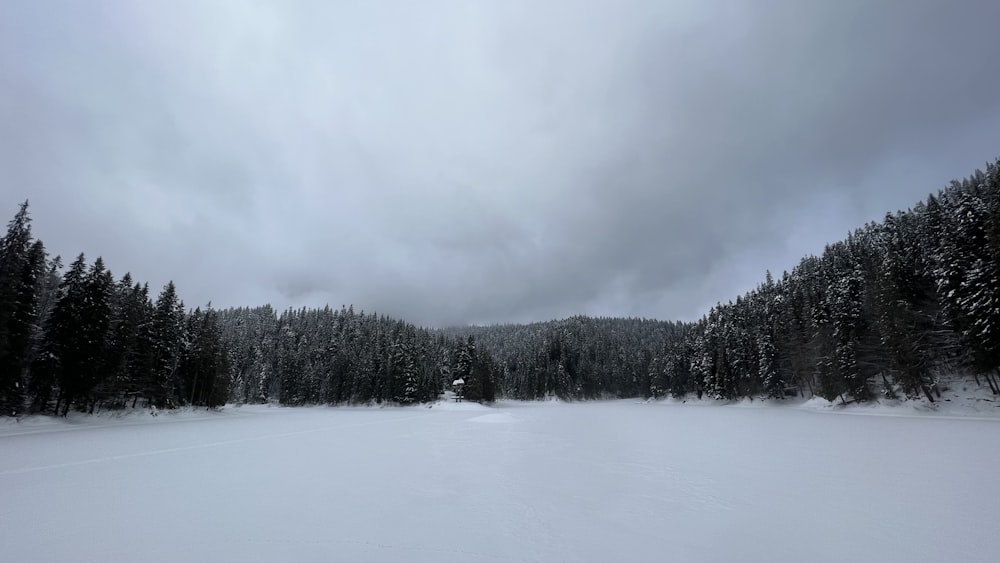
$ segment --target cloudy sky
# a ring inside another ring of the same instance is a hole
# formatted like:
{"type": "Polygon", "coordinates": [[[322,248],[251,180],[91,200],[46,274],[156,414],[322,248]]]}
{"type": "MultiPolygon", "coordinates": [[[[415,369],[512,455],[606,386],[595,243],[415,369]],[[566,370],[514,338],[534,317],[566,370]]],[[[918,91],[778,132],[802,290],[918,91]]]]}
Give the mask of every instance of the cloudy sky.
{"type": "Polygon", "coordinates": [[[541,320],[579,313],[691,320],[759,283],[768,268],[777,274],[888,210],[902,209],[1000,155],[999,1],[993,0],[639,0],[205,1],[10,1],[0,3],[0,211],[9,219],[21,200],[30,199],[36,236],[63,257],[102,255],[116,276],[128,271],[157,290],[172,278],[188,305],[354,306],[429,325],[541,320]]]}

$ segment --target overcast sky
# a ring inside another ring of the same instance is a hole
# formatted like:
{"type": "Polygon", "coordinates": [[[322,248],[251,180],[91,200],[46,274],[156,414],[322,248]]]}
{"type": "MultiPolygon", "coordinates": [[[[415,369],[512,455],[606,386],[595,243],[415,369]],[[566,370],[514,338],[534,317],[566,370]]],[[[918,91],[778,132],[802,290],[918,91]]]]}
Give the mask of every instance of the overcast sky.
{"type": "Polygon", "coordinates": [[[157,291],[172,278],[186,304],[308,306],[348,304],[427,325],[543,320],[580,313],[691,320],[756,285],[770,268],[776,275],[886,211],[904,208],[1000,155],[1000,3],[995,0],[693,0],[217,1],[13,1],[0,2],[0,210],[8,221],[22,199],[30,199],[35,232],[55,255],[103,257],[117,277],[128,271],[157,291]]]}

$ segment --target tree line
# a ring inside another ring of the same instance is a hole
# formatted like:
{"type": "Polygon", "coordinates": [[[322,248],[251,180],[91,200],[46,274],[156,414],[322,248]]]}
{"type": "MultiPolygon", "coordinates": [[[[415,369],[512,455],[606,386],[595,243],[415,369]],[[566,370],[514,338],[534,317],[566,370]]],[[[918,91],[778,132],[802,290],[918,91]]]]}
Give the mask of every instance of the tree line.
{"type": "Polygon", "coordinates": [[[879,398],[922,397],[932,402],[939,398],[942,376],[966,376],[1000,394],[1000,159],[963,180],[954,182],[906,211],[891,213],[850,233],[845,240],[827,246],[819,256],[809,256],[776,280],[769,272],[758,287],[732,301],[712,307],[699,321],[689,324],[627,319],[596,319],[581,317],[544,323],[452,329],[450,335],[472,334],[499,358],[503,377],[500,384],[503,395],[522,398],[556,395],[564,398],[697,396],[724,399],[799,396],[863,402],[879,398]]]}
{"type": "Polygon", "coordinates": [[[409,404],[434,400],[456,379],[464,379],[466,398],[491,402],[495,397],[496,364],[488,352],[477,349],[474,339],[460,340],[383,315],[356,313],[352,307],[288,310],[279,314],[269,306],[253,308],[235,308],[222,311],[220,315],[222,341],[231,359],[231,400],[240,403],[260,403],[273,402],[285,405],[383,403],[409,404]]]}
{"type": "Polygon", "coordinates": [[[489,351],[499,365],[497,383],[501,396],[529,400],[554,397],[570,400],[635,397],[646,395],[650,387],[650,371],[657,353],[662,349],[663,342],[675,341],[685,334],[688,324],[637,318],[601,318],[575,316],[568,319],[526,324],[510,324],[476,327],[461,327],[445,329],[443,333],[455,338],[474,338],[481,348],[489,351]]]}
{"type": "Polygon", "coordinates": [[[100,257],[90,264],[81,253],[60,276],[61,258],[48,258],[43,242],[32,238],[28,203],[24,203],[8,226],[7,234],[0,240],[0,407],[7,416],[36,411],[66,414],[72,407],[89,413],[101,408],[119,408],[142,401],[144,405],[160,407],[188,404],[215,406],[227,402],[229,393],[229,355],[220,338],[218,312],[210,308],[187,311],[170,282],[153,302],[147,285],[134,282],[128,273],[116,281],[100,257]]]}
{"type": "Polygon", "coordinates": [[[769,272],[755,290],[713,307],[696,323],[580,316],[541,323],[433,329],[347,307],[277,311],[270,307],[186,309],[171,281],[153,300],[148,286],[125,275],[117,281],[100,258],[89,264],[81,253],[64,271],[60,257],[49,258],[43,243],[32,236],[27,202],[21,205],[0,243],[0,409],[5,413],[87,411],[141,405],[160,407],[273,402],[288,405],[388,402],[406,404],[433,400],[456,379],[463,379],[467,399],[489,401],[499,396],[518,399],[695,396],[722,399],[819,395],[831,400],[868,401],[881,397],[922,397],[934,402],[942,375],[963,374],[1000,393],[1000,159],[911,207],[861,227],[774,280],[769,272]]]}
{"type": "Polygon", "coordinates": [[[488,351],[477,349],[473,338],[458,340],[384,316],[354,312],[353,307],[291,310],[277,314],[271,307],[215,309],[210,305],[187,310],[172,281],[152,300],[148,284],[135,282],[128,272],[117,281],[100,257],[90,264],[81,253],[63,273],[61,257],[49,258],[43,243],[32,236],[28,202],[24,202],[0,240],[0,410],[9,417],[31,412],[66,415],[72,409],[87,412],[141,406],[168,408],[185,405],[215,407],[231,401],[241,403],[273,402],[288,405],[388,402],[406,404],[433,400],[456,378],[464,378],[467,399],[494,401],[497,369],[488,351]]]}

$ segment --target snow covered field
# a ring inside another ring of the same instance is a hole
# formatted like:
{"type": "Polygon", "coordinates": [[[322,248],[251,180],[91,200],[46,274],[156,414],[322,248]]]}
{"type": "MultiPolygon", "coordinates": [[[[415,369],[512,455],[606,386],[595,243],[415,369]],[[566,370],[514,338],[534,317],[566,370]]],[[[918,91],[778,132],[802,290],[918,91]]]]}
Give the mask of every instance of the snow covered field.
{"type": "Polygon", "coordinates": [[[925,416],[851,416],[793,408],[723,406],[617,401],[592,403],[504,403],[498,408],[443,403],[430,408],[229,408],[219,414],[203,411],[127,418],[33,419],[0,423],[0,555],[6,561],[454,561],[997,561],[1000,532],[1000,418],[925,416]]]}

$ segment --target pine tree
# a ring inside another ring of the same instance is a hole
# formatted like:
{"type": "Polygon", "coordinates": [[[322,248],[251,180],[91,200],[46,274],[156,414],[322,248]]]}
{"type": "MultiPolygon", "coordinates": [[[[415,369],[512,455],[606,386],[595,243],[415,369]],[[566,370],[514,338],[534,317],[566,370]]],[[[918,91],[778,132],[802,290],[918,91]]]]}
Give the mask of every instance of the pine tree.
{"type": "Polygon", "coordinates": [[[155,350],[156,346],[154,330],[154,308],[149,296],[148,284],[141,284],[136,283],[133,287],[128,301],[130,309],[129,318],[135,322],[135,340],[126,361],[126,371],[127,375],[124,388],[125,394],[132,397],[132,402],[130,406],[135,407],[150,382],[154,380],[155,374],[155,350]]]}
{"type": "Polygon", "coordinates": [[[949,234],[938,247],[935,259],[937,266],[934,275],[944,308],[950,321],[962,335],[964,344],[970,353],[972,369],[978,374],[984,375],[994,393],[1000,394],[1000,384],[995,377],[1000,361],[998,357],[1000,334],[996,319],[997,305],[1000,301],[1000,266],[995,259],[995,252],[990,242],[988,225],[995,220],[987,215],[990,207],[980,193],[989,193],[993,182],[980,172],[962,183],[953,183],[951,189],[939,199],[943,210],[943,229],[949,234]]]}
{"type": "Polygon", "coordinates": [[[35,407],[40,410],[47,408],[53,384],[58,384],[59,394],[55,408],[57,413],[62,405],[62,414],[66,415],[74,401],[82,401],[93,409],[94,403],[90,394],[102,378],[111,319],[111,297],[113,285],[112,274],[105,269],[102,259],[98,258],[88,271],[84,255],[80,254],[63,277],[59,290],[59,297],[46,323],[41,352],[32,365],[32,385],[35,407]]]}
{"type": "Polygon", "coordinates": [[[29,364],[30,376],[27,387],[32,410],[38,412],[47,411],[55,382],[58,365],[57,348],[53,338],[53,332],[55,325],[53,321],[57,305],[63,294],[63,277],[59,275],[62,265],[61,257],[57,256],[49,263],[43,279],[39,285],[39,311],[29,364]]]}
{"type": "Polygon", "coordinates": [[[500,371],[491,353],[484,349],[477,352],[475,371],[473,382],[477,381],[480,388],[479,393],[483,402],[494,402],[496,398],[497,381],[500,371]]]}
{"type": "Polygon", "coordinates": [[[390,345],[389,364],[392,377],[392,400],[401,404],[411,404],[424,398],[420,383],[420,379],[417,367],[415,347],[415,334],[411,327],[398,326],[390,345]]]}
{"type": "Polygon", "coordinates": [[[86,290],[85,286],[86,264],[85,256],[81,253],[63,276],[58,291],[58,297],[53,310],[46,322],[41,352],[32,368],[32,386],[35,408],[41,410],[47,408],[53,386],[58,385],[59,392],[54,409],[56,414],[65,400],[66,410],[81,386],[74,381],[79,375],[78,368],[85,360],[84,343],[81,338],[83,310],[86,290]]]}
{"type": "MultiPolygon", "coordinates": [[[[922,393],[928,400],[933,401],[931,368],[933,355],[938,352],[931,337],[938,308],[933,284],[926,277],[922,257],[917,254],[919,245],[911,214],[887,215],[880,231],[880,267],[876,269],[873,283],[877,297],[873,313],[874,321],[878,326],[882,347],[887,366],[895,375],[895,379],[908,397],[922,393]]],[[[892,385],[883,378],[884,394],[890,397],[896,395],[892,385]]]]}
{"type": "Polygon", "coordinates": [[[183,400],[192,405],[216,406],[227,402],[229,393],[229,366],[227,353],[222,345],[217,312],[209,306],[203,313],[199,307],[188,317],[188,333],[190,337],[190,344],[184,354],[179,370],[183,388],[183,400]]]}
{"type": "Polygon", "coordinates": [[[22,411],[25,397],[24,372],[27,365],[37,314],[37,285],[44,266],[45,257],[44,248],[39,241],[32,243],[27,201],[21,205],[18,213],[8,225],[7,235],[0,239],[0,413],[7,415],[17,415],[22,411]]]}
{"type": "Polygon", "coordinates": [[[148,358],[139,358],[144,354],[148,354],[149,348],[148,344],[142,340],[144,331],[149,323],[149,311],[148,294],[145,287],[133,282],[130,274],[126,273],[115,287],[112,308],[113,312],[104,369],[104,381],[99,392],[100,398],[109,401],[113,408],[126,407],[128,395],[135,396],[139,391],[140,383],[148,374],[148,358]]]}
{"type": "Polygon", "coordinates": [[[451,377],[456,381],[461,380],[463,383],[463,392],[465,396],[471,400],[478,400],[478,397],[469,397],[469,390],[473,387],[470,385],[473,375],[474,369],[475,345],[475,341],[474,337],[470,335],[465,342],[459,341],[455,346],[452,356],[450,371],[451,377]]]}
{"type": "Polygon", "coordinates": [[[996,243],[999,219],[995,216],[1000,209],[997,193],[1000,188],[1000,171],[993,165],[971,186],[972,190],[961,200],[958,212],[957,223],[970,245],[965,248],[965,271],[956,302],[966,323],[965,334],[972,349],[975,369],[989,378],[995,373],[1000,374],[1000,323],[997,318],[997,312],[1000,307],[1000,263],[996,243]]]}
{"type": "MultiPolygon", "coordinates": [[[[80,313],[79,336],[79,363],[76,367],[77,374],[69,380],[76,386],[70,396],[84,400],[105,377],[106,356],[108,349],[108,341],[112,320],[112,305],[114,282],[111,272],[106,270],[102,258],[98,257],[89,270],[84,281],[84,298],[80,313]]],[[[91,401],[90,412],[94,410],[97,398],[87,397],[91,401]]]]}
{"type": "Polygon", "coordinates": [[[177,406],[180,395],[180,388],[177,378],[185,336],[183,303],[178,299],[175,286],[171,280],[164,288],[158,297],[154,307],[151,326],[152,364],[149,378],[144,386],[143,393],[153,406],[162,408],[177,406]]]}

